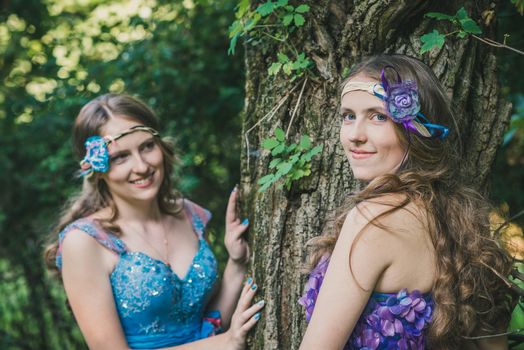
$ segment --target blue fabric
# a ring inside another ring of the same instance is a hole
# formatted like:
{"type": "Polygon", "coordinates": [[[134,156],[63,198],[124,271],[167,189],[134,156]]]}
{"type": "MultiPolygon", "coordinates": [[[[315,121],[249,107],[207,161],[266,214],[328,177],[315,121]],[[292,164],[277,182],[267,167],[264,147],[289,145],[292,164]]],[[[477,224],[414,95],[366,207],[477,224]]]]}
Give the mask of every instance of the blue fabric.
{"type": "MultiPolygon", "coordinates": [[[[199,239],[199,248],[185,276],[178,276],[162,261],[153,258],[144,253],[128,251],[123,242],[111,233],[104,232],[96,222],[88,219],[77,220],[64,229],[60,234],[60,243],[67,233],[75,229],[85,232],[119,255],[119,260],[110,276],[110,280],[117,311],[129,346],[133,349],[150,349],[180,345],[211,336],[219,331],[220,317],[218,310],[205,314],[205,309],[217,279],[217,262],[203,234],[205,226],[211,215],[208,211],[186,200],[185,203],[186,211],[191,219],[193,228],[199,239]]],[[[61,246],[57,255],[57,266],[61,269],[61,246]]]]}

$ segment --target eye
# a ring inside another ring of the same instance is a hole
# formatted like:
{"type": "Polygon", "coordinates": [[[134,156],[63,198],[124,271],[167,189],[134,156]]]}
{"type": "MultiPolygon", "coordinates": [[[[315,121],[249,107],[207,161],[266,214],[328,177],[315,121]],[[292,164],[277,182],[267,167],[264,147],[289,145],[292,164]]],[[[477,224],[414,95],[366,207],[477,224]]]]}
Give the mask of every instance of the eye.
{"type": "Polygon", "coordinates": [[[148,141],[142,145],[142,149],[146,151],[150,151],[154,149],[156,146],[156,142],[153,140],[149,140],[151,141],[148,141]]]}
{"type": "Polygon", "coordinates": [[[372,116],[372,119],[383,122],[387,121],[388,117],[387,116],[383,114],[377,113],[372,116]]]}
{"type": "Polygon", "coordinates": [[[349,122],[355,120],[356,117],[355,116],[353,113],[345,112],[347,113],[343,113],[342,116],[343,122],[349,122]]]}

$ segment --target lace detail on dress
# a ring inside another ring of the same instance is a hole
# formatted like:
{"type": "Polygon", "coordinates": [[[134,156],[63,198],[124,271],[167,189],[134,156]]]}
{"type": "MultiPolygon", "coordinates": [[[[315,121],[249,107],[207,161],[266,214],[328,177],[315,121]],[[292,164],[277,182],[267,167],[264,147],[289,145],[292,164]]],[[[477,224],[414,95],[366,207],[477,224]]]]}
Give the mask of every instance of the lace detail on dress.
{"type": "MultiPolygon", "coordinates": [[[[345,350],[358,349],[372,350],[379,349],[421,350],[425,349],[425,340],[424,331],[431,321],[434,305],[433,299],[429,293],[423,294],[417,289],[410,293],[405,288],[397,293],[383,293],[373,292],[349,339],[344,348],[345,350]]],[[[304,295],[299,299],[299,303],[305,307],[307,322],[311,318],[322,282],[329,263],[329,257],[325,255],[311,272],[306,286],[304,295]]]]}

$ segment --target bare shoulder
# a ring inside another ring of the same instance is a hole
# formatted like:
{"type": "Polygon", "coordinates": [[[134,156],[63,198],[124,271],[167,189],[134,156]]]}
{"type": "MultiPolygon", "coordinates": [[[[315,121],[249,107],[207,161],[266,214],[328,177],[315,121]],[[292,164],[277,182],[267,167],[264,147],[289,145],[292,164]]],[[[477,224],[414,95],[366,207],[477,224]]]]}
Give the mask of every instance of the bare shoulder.
{"type": "Polygon", "coordinates": [[[415,232],[419,229],[425,230],[428,218],[427,213],[421,202],[411,200],[402,194],[388,194],[359,203],[354,209],[354,218],[365,223],[371,223],[375,225],[371,225],[394,234],[399,235],[403,233],[415,232]]]}
{"type": "Polygon", "coordinates": [[[97,239],[80,229],[74,228],[67,233],[62,242],[61,246],[63,273],[73,270],[86,272],[91,271],[97,271],[104,272],[108,274],[113,270],[117,260],[115,254],[102,245],[97,239]]]}
{"type": "Polygon", "coordinates": [[[103,249],[100,243],[94,238],[87,233],[79,229],[76,228],[69,231],[62,241],[62,253],[65,259],[80,260],[86,258],[90,258],[95,257],[100,255],[103,249]]]}

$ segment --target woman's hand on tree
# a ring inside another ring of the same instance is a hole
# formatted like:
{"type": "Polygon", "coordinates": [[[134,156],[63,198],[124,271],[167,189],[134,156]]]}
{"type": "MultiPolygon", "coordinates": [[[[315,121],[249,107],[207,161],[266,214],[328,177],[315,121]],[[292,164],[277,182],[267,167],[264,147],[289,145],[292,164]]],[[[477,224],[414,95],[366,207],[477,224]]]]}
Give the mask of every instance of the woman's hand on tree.
{"type": "Polygon", "coordinates": [[[256,295],[257,286],[250,277],[244,285],[244,286],[236,308],[231,320],[231,324],[229,330],[225,333],[227,336],[227,350],[244,350],[246,346],[246,339],[248,331],[256,324],[260,317],[260,311],[264,306],[264,302],[263,300],[251,306],[255,293],[256,295]]]}
{"type": "Polygon", "coordinates": [[[247,230],[249,223],[247,219],[245,219],[241,222],[236,213],[236,205],[238,192],[235,188],[230,195],[226,212],[225,243],[230,259],[237,263],[245,264],[249,258],[249,247],[243,235],[243,233],[247,230]]]}

